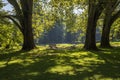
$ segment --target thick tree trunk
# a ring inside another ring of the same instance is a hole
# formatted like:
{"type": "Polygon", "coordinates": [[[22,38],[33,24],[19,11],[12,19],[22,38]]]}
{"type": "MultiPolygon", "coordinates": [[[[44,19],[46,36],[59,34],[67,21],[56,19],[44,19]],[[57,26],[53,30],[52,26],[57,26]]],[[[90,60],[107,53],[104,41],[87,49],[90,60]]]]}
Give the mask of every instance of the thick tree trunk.
{"type": "Polygon", "coordinates": [[[111,47],[109,38],[110,36],[111,23],[109,22],[103,26],[102,34],[101,39],[100,47],[105,48],[110,48],[111,47]]]}
{"type": "Polygon", "coordinates": [[[95,39],[96,29],[97,21],[103,9],[101,6],[101,4],[98,4],[97,6],[94,4],[90,3],[89,6],[88,16],[88,20],[86,32],[86,37],[85,42],[84,49],[89,50],[98,50],[98,48],[96,46],[96,37],[95,39]],[[100,6],[99,7],[99,5],[100,5],[100,6]]]}
{"type": "Polygon", "coordinates": [[[96,17],[95,16],[95,14],[90,14],[92,15],[89,15],[87,26],[86,35],[85,46],[83,47],[87,50],[96,50],[97,49],[96,45],[96,41],[95,40],[97,39],[95,39],[96,25],[96,20],[92,18],[96,17]]]}
{"type": "Polygon", "coordinates": [[[110,35],[110,31],[112,23],[113,23],[111,19],[112,19],[112,15],[111,17],[112,13],[111,10],[111,6],[107,5],[107,6],[104,19],[103,26],[102,34],[101,38],[100,47],[105,48],[110,48],[111,47],[110,44],[110,40],[109,39],[110,35]]]}
{"type": "Polygon", "coordinates": [[[30,20],[29,22],[30,18],[26,24],[23,34],[23,45],[22,50],[30,50],[35,48],[35,45],[33,37],[32,28],[30,20]]]}
{"type": "Polygon", "coordinates": [[[33,40],[31,34],[27,34],[29,33],[25,34],[24,33],[24,38],[22,50],[30,50],[35,48],[35,45],[33,40]]]}
{"type": "MultiPolygon", "coordinates": [[[[111,27],[114,22],[114,20],[109,16],[110,17],[105,17],[103,28],[102,33],[100,45],[100,47],[105,48],[111,48],[112,46],[110,44],[110,33],[111,27]]],[[[108,15],[108,14],[107,13],[107,15],[108,15]]]]}
{"type": "Polygon", "coordinates": [[[23,30],[23,36],[24,40],[23,38],[24,42],[23,40],[23,46],[22,50],[30,50],[35,48],[35,45],[33,36],[32,23],[32,0],[28,0],[24,1],[23,5],[22,9],[23,7],[23,16],[24,14],[23,21],[25,23],[22,24],[23,30]]]}
{"type": "Polygon", "coordinates": [[[114,2],[107,2],[109,3],[105,5],[108,5],[106,7],[105,16],[104,20],[102,33],[101,40],[100,47],[105,48],[111,48],[110,41],[109,37],[110,39],[110,33],[111,27],[114,22],[120,15],[120,11],[116,12],[117,13],[113,15],[113,13],[115,9],[117,6],[117,4],[118,6],[120,2],[117,2],[117,0],[112,1],[114,2]]]}
{"type": "MultiPolygon", "coordinates": [[[[110,34],[110,30],[112,23],[111,24],[111,19],[112,17],[111,16],[112,12],[110,12],[114,9],[111,10],[112,7],[109,5],[107,5],[104,19],[103,26],[102,34],[101,39],[100,47],[104,48],[108,48],[111,47],[110,44],[109,40],[110,34]]],[[[111,4],[111,3],[112,2],[108,3],[111,4]]]]}

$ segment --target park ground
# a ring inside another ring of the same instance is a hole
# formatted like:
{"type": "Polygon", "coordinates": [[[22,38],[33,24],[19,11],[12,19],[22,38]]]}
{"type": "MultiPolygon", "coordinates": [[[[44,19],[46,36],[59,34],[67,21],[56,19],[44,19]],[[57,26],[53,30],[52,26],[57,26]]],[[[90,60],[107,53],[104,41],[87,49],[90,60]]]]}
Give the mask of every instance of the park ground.
{"type": "Polygon", "coordinates": [[[35,49],[28,52],[22,51],[19,50],[21,49],[8,49],[6,50],[0,49],[0,80],[120,80],[120,42],[113,42],[111,43],[113,47],[114,48],[108,49],[102,49],[101,47],[101,51],[86,51],[82,49],[82,45],[77,45],[77,47],[73,49],[68,48],[72,45],[64,44],[58,44],[59,49],[54,50],[48,49],[47,45],[45,46],[39,46],[35,49]]]}

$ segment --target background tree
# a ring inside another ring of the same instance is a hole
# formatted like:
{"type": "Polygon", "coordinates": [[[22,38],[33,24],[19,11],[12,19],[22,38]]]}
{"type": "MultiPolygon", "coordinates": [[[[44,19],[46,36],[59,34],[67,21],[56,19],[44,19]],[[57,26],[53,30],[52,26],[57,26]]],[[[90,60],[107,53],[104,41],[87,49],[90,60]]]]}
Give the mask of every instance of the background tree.
{"type": "Polygon", "coordinates": [[[99,1],[95,0],[89,0],[88,5],[89,3],[88,10],[88,19],[86,32],[86,36],[84,48],[87,50],[96,50],[97,49],[96,44],[95,34],[96,32],[97,20],[98,22],[99,17],[101,14],[104,8],[103,4],[104,6],[104,1],[102,0],[97,0],[99,1]]]}
{"type": "Polygon", "coordinates": [[[39,43],[46,44],[52,44],[63,43],[64,41],[64,39],[65,35],[64,37],[65,31],[64,30],[64,26],[61,22],[60,20],[57,20],[55,24],[54,23],[53,27],[48,30],[45,30],[42,36],[43,37],[40,37],[39,43]]]}
{"type": "Polygon", "coordinates": [[[120,7],[119,9],[120,0],[109,0],[106,5],[107,5],[105,9],[105,14],[104,12],[105,15],[103,25],[102,35],[101,38],[101,42],[100,46],[104,48],[106,48],[111,47],[110,42],[110,32],[112,24],[120,17],[120,7]]]}

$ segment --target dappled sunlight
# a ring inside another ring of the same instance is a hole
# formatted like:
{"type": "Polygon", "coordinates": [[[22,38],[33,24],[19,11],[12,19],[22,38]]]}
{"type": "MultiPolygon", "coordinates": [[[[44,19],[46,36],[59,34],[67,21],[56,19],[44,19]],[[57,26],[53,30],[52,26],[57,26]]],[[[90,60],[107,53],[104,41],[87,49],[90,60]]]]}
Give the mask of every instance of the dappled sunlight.
{"type": "Polygon", "coordinates": [[[54,73],[62,75],[66,74],[71,75],[75,75],[74,68],[72,66],[66,65],[61,65],[63,64],[59,65],[58,65],[48,69],[47,72],[52,73],[54,73]]]}
{"type": "Polygon", "coordinates": [[[120,22],[120,0],[0,0],[0,80],[120,80],[120,22]]]}
{"type": "Polygon", "coordinates": [[[40,73],[38,72],[29,72],[31,73],[27,73],[27,75],[32,76],[40,75],[40,73]]]}
{"type": "Polygon", "coordinates": [[[72,44],[57,44],[57,47],[64,48],[72,46],[72,44]]]}
{"type": "Polygon", "coordinates": [[[24,60],[18,59],[14,60],[10,60],[8,64],[8,65],[10,64],[19,63],[20,63],[24,60]]]}
{"type": "Polygon", "coordinates": [[[114,45],[116,47],[120,47],[120,43],[119,45],[118,42],[111,42],[111,45],[114,45]]]}
{"type": "Polygon", "coordinates": [[[7,66],[5,65],[6,61],[0,61],[0,68],[7,66]]]}
{"type": "Polygon", "coordinates": [[[70,49],[54,50],[50,50],[45,49],[45,48],[41,50],[42,49],[37,48],[28,52],[15,50],[11,51],[7,50],[1,51],[2,52],[0,55],[0,69],[1,73],[0,74],[1,80],[6,80],[4,79],[11,80],[22,80],[23,78],[26,80],[30,80],[28,79],[35,80],[76,80],[110,80],[117,79],[119,80],[120,72],[119,65],[120,67],[120,55],[119,53],[120,49],[119,47],[111,49],[103,49],[100,51],[87,51],[83,50],[78,47],[79,48],[68,50],[70,49]]]}

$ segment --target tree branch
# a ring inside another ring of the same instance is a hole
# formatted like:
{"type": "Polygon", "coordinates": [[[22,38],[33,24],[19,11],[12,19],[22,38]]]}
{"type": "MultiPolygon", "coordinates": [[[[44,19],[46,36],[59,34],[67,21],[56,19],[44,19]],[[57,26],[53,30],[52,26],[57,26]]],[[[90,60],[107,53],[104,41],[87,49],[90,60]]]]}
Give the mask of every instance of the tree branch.
{"type": "Polygon", "coordinates": [[[7,0],[14,8],[15,9],[18,20],[21,20],[22,14],[22,12],[18,3],[17,0],[7,0]]]}
{"type": "Polygon", "coordinates": [[[112,23],[113,22],[120,17],[120,10],[115,14],[113,15],[111,21],[112,19],[112,23]]]}
{"type": "Polygon", "coordinates": [[[6,18],[7,18],[13,21],[14,24],[19,28],[21,32],[23,31],[21,25],[12,17],[16,17],[12,15],[6,15],[1,17],[6,18]]]}

